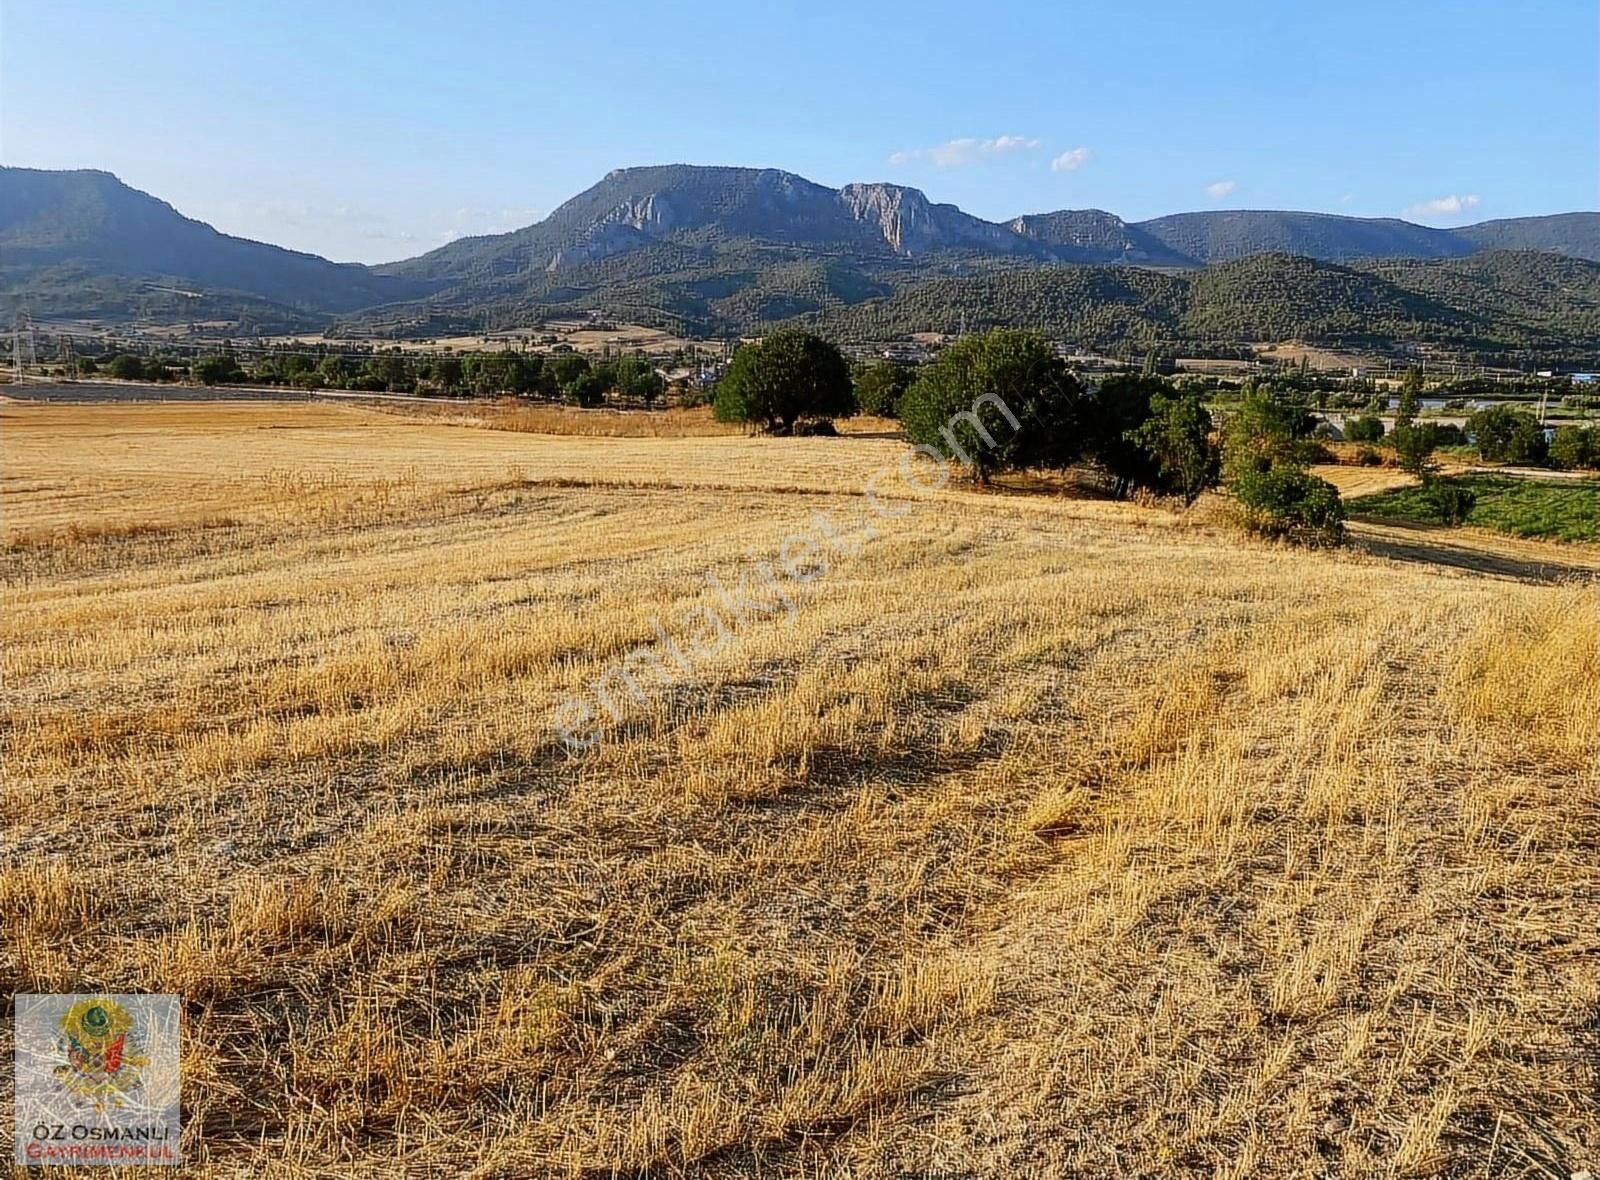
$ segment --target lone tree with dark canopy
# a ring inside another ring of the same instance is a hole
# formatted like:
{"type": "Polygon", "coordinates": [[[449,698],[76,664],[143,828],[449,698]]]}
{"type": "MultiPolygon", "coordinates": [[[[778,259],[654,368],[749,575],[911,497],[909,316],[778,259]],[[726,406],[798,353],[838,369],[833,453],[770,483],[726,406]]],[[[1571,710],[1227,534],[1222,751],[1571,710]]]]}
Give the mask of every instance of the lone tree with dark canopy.
{"type": "Polygon", "coordinates": [[[901,417],[910,440],[966,465],[980,484],[987,484],[995,472],[1019,468],[1064,469],[1083,451],[1079,415],[1081,387],[1047,341],[1027,331],[997,330],[959,340],[926,365],[901,400],[901,417]]]}
{"type": "Polygon", "coordinates": [[[1083,404],[1086,442],[1095,463],[1109,478],[1113,494],[1118,498],[1126,498],[1135,487],[1155,487],[1159,477],[1159,460],[1135,435],[1151,417],[1153,397],[1169,395],[1173,390],[1161,377],[1120,374],[1106,378],[1083,404]]]}
{"type": "Polygon", "coordinates": [[[850,367],[836,346],[811,333],[792,329],[774,333],[760,342],[740,348],[716,389],[713,410],[718,421],[756,423],[770,434],[790,435],[798,421],[848,415],[855,410],[850,367]]]}

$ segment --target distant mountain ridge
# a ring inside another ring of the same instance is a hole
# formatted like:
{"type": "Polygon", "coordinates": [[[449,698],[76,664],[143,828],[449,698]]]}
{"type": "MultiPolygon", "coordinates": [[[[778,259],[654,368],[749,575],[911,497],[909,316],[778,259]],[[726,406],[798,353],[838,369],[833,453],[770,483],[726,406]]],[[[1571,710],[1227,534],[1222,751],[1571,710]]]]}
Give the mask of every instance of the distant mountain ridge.
{"type": "Polygon", "coordinates": [[[1256,254],[1274,252],[1290,253],[1325,261],[1341,262],[1364,258],[1395,257],[1445,258],[1470,254],[1475,247],[1448,230],[1430,228],[1391,218],[1369,219],[1318,213],[1283,211],[1227,210],[1172,214],[1138,223],[1138,228],[1199,265],[1230,261],[1256,254]]]}
{"type": "Polygon", "coordinates": [[[887,183],[854,183],[835,190],[782,170],[690,165],[660,165],[616,170],[536,224],[511,233],[450,243],[424,255],[378,268],[383,273],[444,278],[463,273],[492,253],[528,250],[528,264],[553,272],[660,243],[713,233],[779,245],[883,251],[906,257],[966,252],[1040,261],[1197,267],[1266,252],[1289,252],[1330,262],[1383,257],[1458,258],[1485,249],[1543,250],[1600,261],[1600,213],[1575,213],[1487,222],[1456,229],[1435,229],[1392,218],[1361,218],[1314,212],[1233,210],[1180,213],[1132,223],[1104,210],[1061,210],[990,223],[950,205],[933,203],[918,189],[887,183]]]}
{"type": "MultiPolygon", "coordinates": [[[[399,335],[503,326],[585,311],[702,334],[726,334],[900,297],[935,283],[957,283],[963,300],[992,283],[1007,291],[1081,290],[1115,323],[1119,298],[1150,283],[1140,273],[1192,272],[1265,255],[1280,284],[1261,288],[1266,300],[1290,301],[1289,274],[1346,294],[1362,288],[1356,280],[1298,270],[1281,259],[1291,255],[1328,264],[1357,264],[1383,259],[1448,262],[1512,248],[1600,261],[1600,212],[1511,219],[1446,230],[1399,221],[1301,212],[1233,210],[1177,214],[1131,223],[1106,210],[1063,210],[991,222],[896,183],[855,183],[834,189],[781,169],[676,165],[616,169],[536,223],[508,233],[460,239],[416,257],[374,267],[346,264],[225,235],[104,173],[0,168],[0,315],[26,305],[37,314],[128,322],[235,321],[243,331],[319,325],[399,335]],[[1095,267],[1081,282],[1054,271],[1095,267]]],[[[1514,299],[1555,308],[1562,291],[1536,285],[1514,299]]],[[[1478,281],[1493,286],[1510,272],[1489,267],[1478,281]]],[[[1295,323],[1307,318],[1273,313],[1260,323],[1295,323]]],[[[1383,310],[1386,324],[1405,320],[1383,310]]]]}
{"type": "Polygon", "coordinates": [[[109,173],[95,170],[57,171],[0,167],[0,291],[29,282],[83,276],[99,280],[141,280],[182,284],[210,292],[227,292],[313,314],[338,313],[428,294],[429,284],[390,278],[358,264],[339,264],[314,255],[223,234],[206,224],[183,216],[167,203],[126,185],[109,173]]]}
{"type": "Polygon", "coordinates": [[[517,271],[543,270],[552,274],[658,244],[707,245],[713,239],[754,241],[778,247],[852,251],[908,258],[949,251],[1016,256],[1042,261],[1060,260],[1051,246],[965,213],[953,205],[932,203],[920,190],[887,183],[860,183],[832,189],[783,170],[681,165],[662,165],[614,170],[595,185],[562,204],[543,221],[506,234],[457,240],[420,256],[375,268],[381,274],[439,279],[506,271],[505,259],[515,257],[517,271]]]}

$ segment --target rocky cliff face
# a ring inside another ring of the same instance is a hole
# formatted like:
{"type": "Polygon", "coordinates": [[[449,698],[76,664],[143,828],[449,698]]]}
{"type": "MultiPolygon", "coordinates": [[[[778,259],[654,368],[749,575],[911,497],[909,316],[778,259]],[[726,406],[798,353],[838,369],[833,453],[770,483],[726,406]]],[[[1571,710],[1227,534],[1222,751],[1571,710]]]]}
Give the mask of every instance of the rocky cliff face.
{"type": "Polygon", "coordinates": [[[1007,222],[1007,227],[1018,234],[1065,252],[1067,260],[1079,262],[1123,262],[1156,265],[1192,265],[1191,261],[1127,223],[1120,216],[1098,209],[1082,209],[1021,216],[1007,222]]]}
{"type": "Polygon", "coordinates": [[[534,254],[547,260],[546,269],[553,271],[598,260],[690,231],[831,250],[887,250],[903,256],[920,256],[950,249],[1050,257],[1049,246],[967,214],[952,205],[936,204],[915,188],[886,183],[857,183],[835,190],[781,170],[664,166],[616,171],[560,209],[543,226],[524,231],[539,240],[534,254]]]}
{"type": "Polygon", "coordinates": [[[838,194],[839,201],[850,216],[874,228],[887,244],[897,252],[906,253],[925,248],[935,232],[929,203],[920,191],[880,183],[846,185],[838,194]]]}
{"type": "MultiPolygon", "coordinates": [[[[608,220],[589,228],[574,242],[556,249],[549,259],[545,269],[554,272],[584,263],[596,261],[647,245],[652,236],[643,230],[643,226],[635,225],[630,217],[619,216],[616,220],[608,220]]],[[[644,225],[652,224],[646,219],[644,225]]]]}
{"type": "Polygon", "coordinates": [[[921,254],[943,249],[975,248],[1010,253],[1028,250],[1028,246],[1011,230],[965,214],[954,206],[933,204],[917,189],[882,183],[848,184],[837,193],[840,204],[857,220],[874,226],[890,248],[901,254],[921,254]]]}

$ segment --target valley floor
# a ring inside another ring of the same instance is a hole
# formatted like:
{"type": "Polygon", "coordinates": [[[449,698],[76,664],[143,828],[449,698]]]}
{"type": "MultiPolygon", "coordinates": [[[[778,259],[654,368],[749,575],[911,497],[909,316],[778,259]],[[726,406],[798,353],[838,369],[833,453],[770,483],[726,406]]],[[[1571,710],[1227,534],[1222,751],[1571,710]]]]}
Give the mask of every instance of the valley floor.
{"type": "Polygon", "coordinates": [[[1600,652],[1595,550],[1365,524],[1348,550],[1309,553],[1241,540],[1207,512],[876,481],[881,515],[861,494],[901,453],[893,439],[559,438],[420,421],[337,405],[2,406],[5,778],[0,784],[0,972],[12,991],[172,991],[185,998],[185,1158],[199,1175],[1562,1176],[1599,1165],[1600,652]],[[805,534],[811,579],[780,598],[755,590],[805,534]],[[666,660],[662,633],[681,643],[710,610],[727,625],[719,651],[666,660]],[[573,700],[595,715],[586,753],[564,746],[552,721],[573,700]],[[753,587],[743,621],[707,578],[753,587]]]}

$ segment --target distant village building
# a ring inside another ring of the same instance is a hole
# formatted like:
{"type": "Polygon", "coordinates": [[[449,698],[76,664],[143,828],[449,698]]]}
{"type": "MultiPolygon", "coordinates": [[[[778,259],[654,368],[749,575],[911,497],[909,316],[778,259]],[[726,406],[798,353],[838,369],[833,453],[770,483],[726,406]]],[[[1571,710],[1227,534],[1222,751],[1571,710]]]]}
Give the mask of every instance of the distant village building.
{"type": "Polygon", "coordinates": [[[921,345],[907,344],[899,344],[889,346],[883,349],[881,354],[883,358],[892,362],[910,364],[920,364],[928,360],[932,355],[929,349],[921,345]]]}

